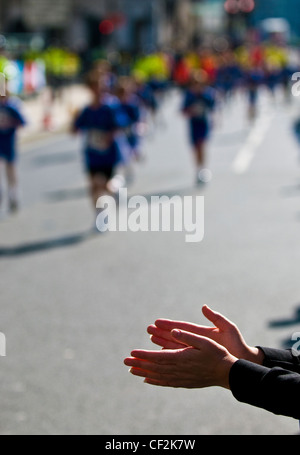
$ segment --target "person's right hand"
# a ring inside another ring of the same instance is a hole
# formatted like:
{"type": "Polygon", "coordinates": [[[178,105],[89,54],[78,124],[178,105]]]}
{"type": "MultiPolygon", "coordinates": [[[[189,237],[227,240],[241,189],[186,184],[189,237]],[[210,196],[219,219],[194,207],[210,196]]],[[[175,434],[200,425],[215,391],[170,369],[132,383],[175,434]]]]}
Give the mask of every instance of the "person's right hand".
{"type": "Polygon", "coordinates": [[[163,319],[158,319],[155,324],[148,327],[148,332],[151,336],[152,342],[164,349],[179,349],[183,347],[173,338],[171,333],[173,329],[178,329],[208,338],[225,347],[231,354],[239,359],[247,360],[262,365],[264,356],[263,352],[257,348],[248,346],[237,326],[222,315],[212,310],[208,306],[203,306],[202,311],[207,319],[214,324],[214,327],[209,327],[197,325],[186,322],[182,322],[163,319]]]}

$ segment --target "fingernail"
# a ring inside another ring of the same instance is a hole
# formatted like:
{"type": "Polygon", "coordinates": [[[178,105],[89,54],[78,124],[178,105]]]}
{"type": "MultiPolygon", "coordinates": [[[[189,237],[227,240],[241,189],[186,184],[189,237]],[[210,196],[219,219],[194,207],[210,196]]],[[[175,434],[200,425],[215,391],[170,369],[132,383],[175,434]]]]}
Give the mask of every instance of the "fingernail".
{"type": "Polygon", "coordinates": [[[177,329],[175,329],[172,331],[172,335],[176,337],[177,338],[181,336],[181,331],[177,329]]]}

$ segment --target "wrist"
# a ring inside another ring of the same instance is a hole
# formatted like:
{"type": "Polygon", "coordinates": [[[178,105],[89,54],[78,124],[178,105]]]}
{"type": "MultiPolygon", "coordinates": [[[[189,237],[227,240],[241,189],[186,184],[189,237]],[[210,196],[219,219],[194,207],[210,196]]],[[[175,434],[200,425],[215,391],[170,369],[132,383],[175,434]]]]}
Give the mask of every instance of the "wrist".
{"type": "Polygon", "coordinates": [[[247,351],[247,355],[245,356],[244,360],[247,360],[258,365],[263,365],[264,361],[265,355],[262,350],[256,347],[248,347],[247,351]]]}
{"type": "Polygon", "coordinates": [[[230,388],[229,378],[231,369],[233,366],[239,359],[235,357],[230,354],[228,354],[222,361],[220,367],[219,383],[217,385],[221,387],[229,390],[230,388]]]}

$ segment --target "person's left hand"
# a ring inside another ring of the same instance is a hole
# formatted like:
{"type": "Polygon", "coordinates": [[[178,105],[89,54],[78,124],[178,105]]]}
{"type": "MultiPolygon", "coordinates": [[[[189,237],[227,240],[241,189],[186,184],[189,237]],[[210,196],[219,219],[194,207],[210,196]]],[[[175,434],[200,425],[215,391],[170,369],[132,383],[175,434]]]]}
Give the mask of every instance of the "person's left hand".
{"type": "Polygon", "coordinates": [[[132,357],[126,358],[124,362],[127,366],[131,367],[130,371],[133,375],[145,378],[145,382],[152,385],[165,387],[184,388],[192,389],[195,388],[203,388],[213,386],[220,386],[225,388],[229,388],[229,373],[232,366],[238,359],[233,356],[222,346],[210,339],[197,335],[179,330],[173,330],[172,335],[176,341],[187,346],[181,349],[156,351],[134,350],[131,354],[132,357]]]}

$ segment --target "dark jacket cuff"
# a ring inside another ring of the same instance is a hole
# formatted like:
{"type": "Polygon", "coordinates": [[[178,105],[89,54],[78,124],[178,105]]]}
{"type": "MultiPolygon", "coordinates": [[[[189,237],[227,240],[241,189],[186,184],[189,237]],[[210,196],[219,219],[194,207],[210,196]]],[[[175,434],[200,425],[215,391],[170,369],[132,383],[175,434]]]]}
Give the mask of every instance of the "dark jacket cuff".
{"type": "Polygon", "coordinates": [[[300,373],[300,355],[295,354],[291,349],[287,350],[281,350],[269,348],[261,347],[257,347],[264,352],[265,356],[264,363],[263,365],[269,368],[279,367],[291,371],[300,373]]]}

